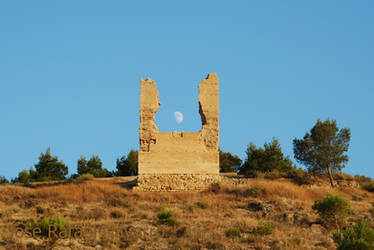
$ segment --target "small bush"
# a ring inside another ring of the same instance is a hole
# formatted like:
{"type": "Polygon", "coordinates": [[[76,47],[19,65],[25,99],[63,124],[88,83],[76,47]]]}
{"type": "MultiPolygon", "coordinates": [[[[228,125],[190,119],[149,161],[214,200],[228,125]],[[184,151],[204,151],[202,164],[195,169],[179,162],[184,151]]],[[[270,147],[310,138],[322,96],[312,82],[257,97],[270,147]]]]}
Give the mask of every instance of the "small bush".
{"type": "Polygon", "coordinates": [[[95,179],[94,178],[93,174],[87,173],[85,174],[80,175],[75,178],[76,181],[81,182],[91,180],[95,179]]]}
{"type": "Polygon", "coordinates": [[[119,210],[112,210],[110,214],[111,218],[121,218],[125,215],[119,210]]]}
{"type": "Polygon", "coordinates": [[[252,197],[259,197],[265,194],[266,194],[266,188],[260,185],[255,185],[251,187],[245,190],[244,189],[243,196],[247,197],[251,196],[252,197]]]}
{"type": "MultiPolygon", "coordinates": [[[[66,234],[67,234],[70,229],[70,225],[69,222],[64,219],[60,217],[49,217],[51,218],[46,218],[42,219],[39,223],[33,222],[27,222],[25,226],[26,230],[30,230],[31,231],[37,227],[41,229],[41,235],[47,237],[49,236],[49,233],[50,227],[57,235],[61,233],[66,234]]],[[[53,233],[52,236],[54,235],[53,233]]]]}
{"type": "Polygon", "coordinates": [[[193,204],[187,204],[186,208],[185,209],[190,212],[193,212],[195,208],[195,205],[193,204]]]}
{"type": "Polygon", "coordinates": [[[363,188],[369,192],[374,192],[374,181],[370,181],[372,182],[369,182],[363,185],[363,188]]]}
{"type": "Polygon", "coordinates": [[[333,239],[337,246],[337,250],[369,250],[374,249],[374,229],[370,228],[370,225],[368,221],[360,220],[355,226],[346,228],[342,230],[333,233],[333,239]]]}
{"type": "Polygon", "coordinates": [[[370,215],[374,218],[374,203],[373,201],[371,204],[373,207],[373,208],[369,209],[369,211],[370,215]]]}
{"type": "Polygon", "coordinates": [[[259,221],[257,226],[253,229],[253,233],[255,234],[264,235],[269,235],[273,233],[274,231],[274,225],[270,222],[259,221]]]}
{"type": "Polygon", "coordinates": [[[106,214],[104,210],[102,208],[96,207],[94,208],[92,208],[88,214],[88,218],[98,220],[104,218],[106,214]]]}
{"type": "Polygon", "coordinates": [[[203,209],[206,209],[208,206],[206,202],[202,201],[199,201],[195,203],[196,207],[203,209]]]}
{"type": "Polygon", "coordinates": [[[357,201],[362,201],[363,199],[360,195],[354,194],[352,196],[352,200],[357,201]]]}
{"type": "Polygon", "coordinates": [[[165,210],[167,209],[162,208],[160,212],[157,215],[159,225],[160,224],[168,225],[169,226],[176,226],[180,224],[180,222],[175,218],[173,216],[172,212],[169,210],[165,210]]]}
{"type": "Polygon", "coordinates": [[[235,227],[230,227],[232,228],[228,228],[225,232],[226,236],[230,238],[240,237],[241,232],[240,229],[241,228],[235,227]]]}
{"type": "Polygon", "coordinates": [[[350,206],[348,202],[339,195],[337,195],[327,193],[323,201],[317,199],[311,209],[318,211],[317,212],[320,216],[321,221],[325,228],[330,229],[339,229],[343,227],[349,212],[350,212],[350,206]]]}
{"type": "Polygon", "coordinates": [[[370,208],[372,209],[369,209],[369,212],[374,219],[374,208],[370,208]]]}
{"type": "Polygon", "coordinates": [[[278,179],[285,176],[283,175],[285,174],[283,174],[277,170],[272,170],[274,171],[266,172],[265,171],[264,178],[273,180],[278,179]]]}
{"type": "Polygon", "coordinates": [[[219,193],[221,189],[221,187],[219,183],[213,183],[210,185],[210,189],[209,190],[214,193],[219,193]]]}

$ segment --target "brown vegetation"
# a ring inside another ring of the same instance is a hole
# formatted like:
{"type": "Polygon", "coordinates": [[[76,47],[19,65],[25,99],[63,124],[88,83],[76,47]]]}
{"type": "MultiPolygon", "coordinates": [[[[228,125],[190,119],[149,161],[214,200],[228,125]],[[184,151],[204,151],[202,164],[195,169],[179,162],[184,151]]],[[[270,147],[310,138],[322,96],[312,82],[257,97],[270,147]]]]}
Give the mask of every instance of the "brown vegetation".
{"type": "Polygon", "coordinates": [[[32,249],[37,246],[64,246],[73,249],[93,249],[99,245],[105,249],[131,248],[160,249],[180,248],[185,249],[221,249],[230,245],[235,249],[245,248],[254,249],[315,249],[334,248],[330,233],[318,223],[318,216],[311,208],[314,200],[323,198],[327,192],[340,194],[350,202],[352,210],[348,220],[351,224],[359,218],[368,218],[373,222],[373,218],[370,212],[374,198],[374,194],[359,188],[331,188],[327,186],[299,186],[287,180],[248,179],[242,184],[217,184],[208,190],[192,192],[143,192],[125,188],[122,184],[132,178],[91,179],[80,183],[73,182],[46,186],[28,187],[13,185],[0,185],[0,249],[32,249]],[[28,221],[37,221],[53,216],[57,216],[69,221],[72,228],[79,228],[83,233],[79,237],[67,239],[55,239],[35,238],[24,235],[19,238],[15,232],[17,226],[23,227],[28,221]],[[179,223],[160,223],[160,218],[168,219],[169,217],[174,219],[179,223]],[[160,215],[161,211],[167,211],[165,215],[160,215]]]}

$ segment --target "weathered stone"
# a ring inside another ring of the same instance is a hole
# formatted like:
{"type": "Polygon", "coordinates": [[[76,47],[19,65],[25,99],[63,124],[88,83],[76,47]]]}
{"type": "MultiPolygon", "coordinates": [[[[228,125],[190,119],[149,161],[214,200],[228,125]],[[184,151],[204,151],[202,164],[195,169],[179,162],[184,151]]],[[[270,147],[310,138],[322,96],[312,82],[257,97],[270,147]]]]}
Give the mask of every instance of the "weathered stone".
{"type": "Polygon", "coordinates": [[[140,145],[138,173],[138,188],[151,190],[158,189],[166,190],[199,189],[219,179],[219,155],[218,151],[219,133],[219,81],[216,73],[210,73],[208,77],[202,80],[199,85],[199,111],[202,123],[202,129],[198,132],[159,132],[155,122],[155,116],[160,104],[156,84],[151,79],[141,80],[140,109],[140,120],[139,135],[140,145]]]}

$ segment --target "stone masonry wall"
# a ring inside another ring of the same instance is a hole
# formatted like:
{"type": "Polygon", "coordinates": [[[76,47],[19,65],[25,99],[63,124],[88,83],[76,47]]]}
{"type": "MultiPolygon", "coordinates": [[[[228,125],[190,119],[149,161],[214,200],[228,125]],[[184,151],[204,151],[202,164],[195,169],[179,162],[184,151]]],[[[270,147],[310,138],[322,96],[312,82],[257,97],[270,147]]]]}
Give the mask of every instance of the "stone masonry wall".
{"type": "Polygon", "coordinates": [[[202,123],[202,129],[198,132],[159,132],[155,122],[155,116],[160,104],[156,84],[151,79],[141,80],[140,109],[140,119],[139,136],[140,144],[138,178],[138,188],[148,190],[166,190],[199,189],[219,178],[219,155],[218,151],[219,133],[219,81],[216,73],[211,73],[199,83],[199,111],[202,123]]]}

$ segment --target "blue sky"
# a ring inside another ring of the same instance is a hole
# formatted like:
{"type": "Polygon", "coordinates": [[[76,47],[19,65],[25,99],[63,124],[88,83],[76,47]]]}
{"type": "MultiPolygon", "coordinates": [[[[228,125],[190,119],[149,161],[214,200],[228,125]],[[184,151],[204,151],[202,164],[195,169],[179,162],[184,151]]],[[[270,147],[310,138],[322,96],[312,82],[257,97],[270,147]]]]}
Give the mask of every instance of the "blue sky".
{"type": "Polygon", "coordinates": [[[82,155],[87,157],[98,153],[107,169],[114,170],[116,158],[126,155],[131,148],[138,148],[140,78],[152,78],[157,84],[162,104],[156,116],[156,122],[160,131],[198,131],[202,127],[198,110],[198,83],[210,72],[217,72],[220,80],[220,147],[244,158],[247,145],[252,141],[257,145],[262,145],[275,137],[279,139],[284,152],[293,158],[292,139],[301,137],[312,128],[317,119],[336,119],[339,127],[350,127],[352,136],[349,152],[350,161],[344,171],[374,177],[374,168],[372,160],[374,89],[374,14],[374,2],[369,0],[355,1],[94,1],[3,1],[0,6],[0,174],[13,179],[22,169],[28,169],[36,163],[40,154],[48,148],[69,166],[70,173],[76,172],[77,159],[82,155]],[[176,123],[173,116],[174,111],[181,111],[185,118],[181,124],[176,123]]]}

